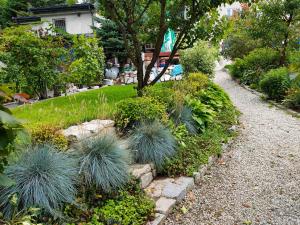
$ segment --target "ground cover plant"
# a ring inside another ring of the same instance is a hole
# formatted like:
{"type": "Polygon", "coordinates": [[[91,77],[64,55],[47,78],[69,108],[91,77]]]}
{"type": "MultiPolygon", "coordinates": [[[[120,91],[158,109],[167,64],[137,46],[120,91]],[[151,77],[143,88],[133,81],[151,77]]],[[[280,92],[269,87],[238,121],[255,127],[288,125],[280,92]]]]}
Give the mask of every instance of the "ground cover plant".
{"type": "Polygon", "coordinates": [[[97,90],[93,90],[68,96],[55,98],[35,103],[31,105],[26,105],[12,109],[13,115],[22,120],[25,126],[30,129],[39,127],[42,125],[48,125],[66,128],[71,125],[98,118],[111,118],[116,108],[115,104],[120,101],[127,98],[132,98],[136,94],[131,84],[127,86],[117,86],[107,87],[97,90]]]}

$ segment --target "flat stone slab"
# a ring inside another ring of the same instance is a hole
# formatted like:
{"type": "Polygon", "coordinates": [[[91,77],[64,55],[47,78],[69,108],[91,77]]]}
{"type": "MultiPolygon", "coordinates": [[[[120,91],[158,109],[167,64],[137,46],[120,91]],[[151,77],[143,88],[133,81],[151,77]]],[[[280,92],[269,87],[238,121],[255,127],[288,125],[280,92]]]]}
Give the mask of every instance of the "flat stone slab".
{"type": "Polygon", "coordinates": [[[176,202],[176,200],[175,199],[171,199],[163,197],[159,198],[156,202],[156,206],[155,211],[158,213],[166,215],[169,214],[169,213],[172,209],[176,202]]]}
{"type": "Polygon", "coordinates": [[[161,197],[162,193],[163,190],[166,185],[169,184],[173,183],[176,180],[172,178],[159,178],[159,179],[152,180],[154,181],[145,189],[146,194],[150,197],[154,199],[157,199],[161,197]]]}
{"type": "Polygon", "coordinates": [[[62,131],[63,135],[69,139],[69,141],[74,142],[78,142],[90,137],[94,136],[98,134],[104,134],[102,133],[112,134],[112,136],[115,132],[114,126],[115,122],[112,120],[93,120],[91,121],[82,123],[82,124],[76,126],[72,126],[62,131]]]}
{"type": "Polygon", "coordinates": [[[166,215],[158,213],[155,214],[155,219],[152,221],[150,221],[146,224],[149,225],[162,225],[165,219],[166,219],[166,215]]]}
{"type": "Polygon", "coordinates": [[[180,201],[185,197],[187,190],[186,186],[174,183],[168,183],[164,188],[162,192],[162,196],[168,198],[172,198],[178,200],[176,201],[180,201]]]}

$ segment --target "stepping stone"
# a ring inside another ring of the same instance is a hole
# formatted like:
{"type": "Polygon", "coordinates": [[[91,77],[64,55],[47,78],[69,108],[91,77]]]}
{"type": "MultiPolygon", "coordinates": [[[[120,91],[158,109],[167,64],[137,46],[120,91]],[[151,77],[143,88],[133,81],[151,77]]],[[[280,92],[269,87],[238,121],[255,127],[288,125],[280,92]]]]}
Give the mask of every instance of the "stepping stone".
{"type": "Polygon", "coordinates": [[[169,213],[173,207],[175,205],[176,201],[175,199],[171,199],[163,197],[159,198],[156,202],[156,206],[155,210],[158,214],[159,213],[166,215],[169,214],[169,213]]]}
{"type": "Polygon", "coordinates": [[[162,192],[162,196],[168,198],[172,198],[178,200],[176,201],[181,201],[185,196],[187,191],[187,187],[184,185],[182,185],[174,183],[168,183],[164,188],[162,192]]]}
{"type": "Polygon", "coordinates": [[[159,225],[163,224],[164,220],[166,219],[166,215],[158,213],[155,214],[155,218],[154,220],[147,223],[147,225],[159,225]]]}
{"type": "Polygon", "coordinates": [[[140,177],[141,183],[141,188],[143,189],[147,187],[152,181],[153,179],[153,175],[151,171],[145,174],[140,177]]]}
{"type": "Polygon", "coordinates": [[[172,178],[158,178],[160,179],[155,179],[145,190],[145,191],[149,197],[154,198],[152,199],[157,199],[161,197],[162,193],[163,190],[166,185],[169,184],[173,183],[175,180],[172,178]]]}

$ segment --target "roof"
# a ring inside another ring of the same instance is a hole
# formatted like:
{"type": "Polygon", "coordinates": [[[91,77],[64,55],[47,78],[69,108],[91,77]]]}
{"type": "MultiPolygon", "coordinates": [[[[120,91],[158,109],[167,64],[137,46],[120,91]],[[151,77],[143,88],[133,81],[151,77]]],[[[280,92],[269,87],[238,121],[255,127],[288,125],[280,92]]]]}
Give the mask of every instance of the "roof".
{"type": "Polygon", "coordinates": [[[82,3],[84,4],[67,5],[63,5],[51,6],[47,7],[33,8],[29,9],[29,11],[36,15],[48,13],[68,12],[73,11],[90,11],[95,9],[94,5],[89,3],[82,3]]]}
{"type": "Polygon", "coordinates": [[[41,20],[41,18],[37,16],[25,16],[21,17],[14,17],[13,20],[18,24],[28,23],[35,22],[40,22],[41,20]]]}

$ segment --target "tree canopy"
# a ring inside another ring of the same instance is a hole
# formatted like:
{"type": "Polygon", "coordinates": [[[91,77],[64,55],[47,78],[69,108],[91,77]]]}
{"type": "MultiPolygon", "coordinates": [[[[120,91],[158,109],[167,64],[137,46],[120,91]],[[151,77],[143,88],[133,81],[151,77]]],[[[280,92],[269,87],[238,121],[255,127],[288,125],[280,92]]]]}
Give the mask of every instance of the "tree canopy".
{"type": "MultiPolygon", "coordinates": [[[[216,0],[212,1],[208,0],[148,0],[132,1],[122,0],[118,1],[112,0],[99,0],[103,15],[114,21],[118,26],[121,31],[127,53],[137,68],[138,84],[138,91],[148,85],[151,71],[157,60],[164,40],[164,36],[168,29],[173,29],[176,33],[176,40],[168,61],[172,60],[178,50],[192,46],[197,39],[211,39],[212,31],[217,33],[216,24],[220,19],[213,11],[220,5],[230,1],[224,0],[216,0]],[[143,63],[141,54],[144,43],[151,43],[155,46],[152,59],[150,63],[147,67],[144,74],[143,63]]],[[[164,73],[168,67],[168,63],[162,71],[150,84],[156,83],[164,73]]]]}

